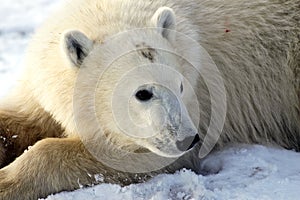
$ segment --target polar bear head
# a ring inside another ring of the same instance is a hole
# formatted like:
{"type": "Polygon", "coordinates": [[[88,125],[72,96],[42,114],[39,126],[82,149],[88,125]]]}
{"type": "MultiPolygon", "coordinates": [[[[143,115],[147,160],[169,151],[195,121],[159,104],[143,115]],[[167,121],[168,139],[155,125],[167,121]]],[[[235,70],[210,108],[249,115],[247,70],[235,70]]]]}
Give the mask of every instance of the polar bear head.
{"type": "Polygon", "coordinates": [[[80,126],[85,127],[78,132],[84,131],[84,137],[94,141],[102,141],[104,136],[107,142],[119,148],[135,152],[145,152],[150,151],[158,155],[166,157],[179,157],[200,141],[197,130],[197,121],[190,115],[198,109],[198,105],[191,106],[192,99],[197,100],[194,91],[195,87],[184,74],[185,67],[187,63],[174,46],[176,42],[176,19],[173,10],[164,6],[157,10],[149,21],[150,28],[141,28],[123,32],[106,38],[102,41],[98,42],[90,38],[78,30],[66,31],[61,41],[63,53],[71,68],[78,71],[78,78],[76,84],[74,97],[77,106],[80,126]],[[99,127],[94,124],[93,116],[99,127]]]}

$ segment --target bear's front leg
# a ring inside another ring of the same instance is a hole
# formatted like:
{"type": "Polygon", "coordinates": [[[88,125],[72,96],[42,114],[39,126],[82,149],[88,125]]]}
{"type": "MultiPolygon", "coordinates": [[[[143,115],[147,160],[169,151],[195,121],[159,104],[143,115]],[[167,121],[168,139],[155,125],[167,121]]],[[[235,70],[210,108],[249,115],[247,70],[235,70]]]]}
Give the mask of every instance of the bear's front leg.
{"type": "Polygon", "coordinates": [[[16,157],[20,156],[28,147],[34,145],[38,141],[45,138],[50,137],[64,137],[64,131],[60,125],[46,112],[42,109],[37,109],[33,112],[26,112],[18,111],[22,109],[14,108],[4,109],[0,108],[0,168],[5,166],[14,161],[16,157]]]}
{"type": "Polygon", "coordinates": [[[104,169],[103,165],[92,157],[87,151],[79,139],[69,138],[62,139],[56,138],[49,138],[40,141],[37,143],[29,150],[16,159],[14,162],[0,170],[0,199],[13,200],[35,199],[48,196],[48,195],[62,191],[68,191],[77,189],[82,185],[87,185],[96,184],[95,175],[101,173],[104,169]]]}

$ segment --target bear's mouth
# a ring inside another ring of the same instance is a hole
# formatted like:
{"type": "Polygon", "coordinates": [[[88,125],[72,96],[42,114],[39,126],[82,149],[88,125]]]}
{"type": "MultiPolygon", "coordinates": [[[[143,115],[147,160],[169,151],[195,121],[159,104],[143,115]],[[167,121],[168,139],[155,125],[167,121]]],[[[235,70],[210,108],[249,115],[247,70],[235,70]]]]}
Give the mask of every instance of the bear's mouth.
{"type": "Polygon", "coordinates": [[[198,134],[197,133],[193,140],[191,144],[190,145],[187,150],[189,150],[193,148],[194,146],[200,142],[200,138],[198,134]]]}

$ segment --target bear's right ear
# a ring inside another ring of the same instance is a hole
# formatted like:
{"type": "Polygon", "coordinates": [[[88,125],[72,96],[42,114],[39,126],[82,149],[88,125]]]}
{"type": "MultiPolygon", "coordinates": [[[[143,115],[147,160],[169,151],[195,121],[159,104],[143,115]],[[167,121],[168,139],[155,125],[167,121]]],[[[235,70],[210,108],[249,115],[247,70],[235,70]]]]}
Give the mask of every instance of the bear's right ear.
{"type": "Polygon", "coordinates": [[[83,61],[88,55],[92,49],[93,47],[93,42],[86,36],[81,32],[79,31],[68,31],[63,34],[62,41],[62,48],[65,55],[70,62],[73,66],[79,67],[82,65],[83,61]]]}
{"type": "Polygon", "coordinates": [[[174,31],[176,28],[176,17],[174,12],[173,9],[172,9],[168,7],[160,7],[155,13],[152,17],[151,22],[153,26],[157,28],[158,31],[163,37],[172,42],[175,40],[175,31],[174,31]]]}

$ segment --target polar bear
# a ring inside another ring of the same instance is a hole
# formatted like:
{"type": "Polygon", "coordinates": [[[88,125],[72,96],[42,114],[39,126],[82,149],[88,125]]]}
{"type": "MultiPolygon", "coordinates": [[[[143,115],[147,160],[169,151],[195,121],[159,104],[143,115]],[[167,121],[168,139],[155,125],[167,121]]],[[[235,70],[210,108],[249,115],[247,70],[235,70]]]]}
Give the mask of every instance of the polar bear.
{"type": "Polygon", "coordinates": [[[281,146],[290,149],[300,150],[299,81],[299,9],[300,1],[289,0],[285,2],[262,1],[250,2],[241,0],[226,2],[217,0],[209,1],[178,1],[162,0],[158,1],[120,0],[77,0],[67,3],[51,17],[46,22],[37,32],[30,45],[26,57],[24,73],[17,86],[1,104],[0,119],[0,132],[3,140],[0,151],[0,162],[4,167],[0,171],[0,198],[5,199],[33,199],[61,191],[78,189],[81,185],[86,186],[105,182],[124,185],[144,181],[159,173],[170,173],[185,167],[200,173],[201,152],[206,152],[229,143],[256,143],[281,146]],[[30,149],[22,153],[27,147],[32,145],[30,149]]]}

